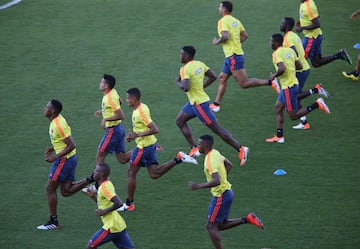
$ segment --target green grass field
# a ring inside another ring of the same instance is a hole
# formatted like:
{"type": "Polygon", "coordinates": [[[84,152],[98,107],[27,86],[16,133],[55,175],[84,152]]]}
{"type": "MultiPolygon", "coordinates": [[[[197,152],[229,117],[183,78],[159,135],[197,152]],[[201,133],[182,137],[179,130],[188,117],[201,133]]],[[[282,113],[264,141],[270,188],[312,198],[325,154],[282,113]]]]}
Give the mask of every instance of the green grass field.
{"type": "MultiPolygon", "coordinates": [[[[219,73],[223,62],[222,48],[211,45],[211,40],[216,34],[218,1],[167,1],[163,0],[151,1],[84,0],[70,1],[26,0],[16,6],[0,11],[0,114],[1,159],[0,222],[0,247],[5,249],[36,248],[84,248],[91,235],[102,225],[94,211],[96,205],[81,192],[67,199],[59,195],[58,215],[62,228],[56,231],[38,231],[35,227],[48,219],[48,212],[45,185],[50,165],[43,160],[43,152],[50,143],[48,135],[48,121],[43,115],[44,106],[52,97],[61,100],[64,106],[63,114],[71,125],[79,159],[77,178],[87,177],[94,167],[96,150],[103,132],[94,113],[100,106],[102,95],[97,86],[104,72],[117,76],[116,88],[124,99],[127,88],[136,86],[142,90],[142,99],[151,109],[153,118],[160,130],[157,139],[166,150],[158,155],[159,163],[171,159],[180,150],[188,151],[188,146],[175,124],[175,117],[187,98],[176,86],[174,80],[180,67],[179,56],[181,46],[191,44],[197,48],[197,57],[219,73]]],[[[228,176],[235,194],[231,217],[242,217],[252,210],[263,219],[266,229],[262,231],[254,226],[242,226],[222,233],[224,248],[269,249],[313,249],[358,248],[360,243],[359,154],[360,103],[358,96],[360,84],[344,78],[340,72],[354,69],[344,61],[337,61],[321,68],[313,69],[306,87],[321,81],[331,94],[327,102],[332,112],[330,116],[316,110],[308,116],[312,129],[308,131],[296,131],[290,127],[297,123],[286,118],[284,132],[286,139],[285,144],[267,144],[263,141],[276,131],[274,107],[276,96],[272,89],[264,87],[242,90],[231,78],[218,119],[241,143],[250,147],[249,162],[243,167],[238,166],[237,153],[216,136],[215,146],[236,165],[228,176]],[[273,172],[280,167],[289,173],[285,176],[274,176],[273,172]]],[[[211,196],[208,190],[190,191],[187,184],[190,180],[205,181],[202,170],[203,158],[199,158],[199,166],[181,164],[158,181],[151,180],[145,169],[139,173],[135,212],[122,214],[127,222],[129,233],[137,248],[205,249],[213,248],[205,228],[207,207],[211,196]]],[[[273,69],[269,39],[273,33],[278,33],[280,20],[285,16],[297,17],[299,1],[270,0],[236,1],[233,14],[243,22],[250,37],[244,45],[247,72],[250,77],[266,78],[273,69]]],[[[349,20],[350,13],[359,8],[358,0],[331,1],[317,0],[324,35],[323,54],[331,54],[341,48],[346,48],[355,61],[358,52],[351,47],[360,40],[360,17],[354,21],[349,20]]],[[[106,160],[112,167],[111,178],[121,199],[126,199],[126,179],[127,165],[119,165],[112,155],[106,160]]],[[[190,122],[195,137],[210,133],[197,119],[190,122]]],[[[124,124],[127,130],[131,127],[131,110],[125,103],[123,107],[126,117],[124,124]]],[[[213,100],[217,89],[217,82],[206,90],[213,100]]],[[[318,96],[310,96],[303,104],[311,104],[318,96]]],[[[110,242],[101,248],[115,248],[110,242]]],[[[10,0],[0,0],[1,6],[10,0]]],[[[135,147],[133,142],[127,148],[135,147]]]]}

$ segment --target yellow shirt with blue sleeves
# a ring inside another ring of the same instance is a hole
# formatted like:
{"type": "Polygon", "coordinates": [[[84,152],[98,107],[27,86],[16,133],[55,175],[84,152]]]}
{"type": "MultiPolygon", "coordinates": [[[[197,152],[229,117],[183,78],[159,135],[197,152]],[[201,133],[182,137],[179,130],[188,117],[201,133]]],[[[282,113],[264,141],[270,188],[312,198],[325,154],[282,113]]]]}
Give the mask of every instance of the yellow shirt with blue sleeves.
{"type": "MultiPolygon", "coordinates": [[[[299,13],[300,26],[307,26],[312,24],[312,20],[320,16],[316,5],[314,1],[312,0],[306,0],[306,1],[300,4],[299,13]]],[[[315,28],[317,29],[307,30],[303,30],[303,33],[305,37],[313,38],[317,38],[318,36],[322,34],[322,32],[320,28],[315,28]]]]}
{"type": "MultiPolygon", "coordinates": [[[[149,130],[148,125],[153,122],[152,121],[150,113],[150,111],[147,105],[143,103],[139,103],[141,104],[136,108],[138,109],[133,110],[132,116],[132,120],[133,130],[136,133],[140,133],[149,130]]],[[[138,148],[141,148],[149,146],[155,144],[157,140],[155,136],[153,135],[150,135],[146,136],[134,138],[136,143],[138,148]]]]}
{"type": "MultiPolygon", "coordinates": [[[[106,180],[99,186],[97,196],[97,201],[98,209],[102,209],[103,210],[108,208],[112,206],[113,204],[114,203],[110,200],[116,195],[114,187],[111,181],[110,180],[106,180]]],[[[115,233],[120,232],[126,229],[126,224],[124,220],[116,210],[111,212],[110,212],[100,217],[103,223],[103,227],[102,228],[106,230],[110,230],[111,233],[115,233]]]]}
{"type": "Polygon", "coordinates": [[[293,46],[295,47],[298,54],[298,57],[303,66],[304,67],[300,70],[297,71],[301,72],[305,71],[311,68],[309,64],[305,58],[305,52],[302,43],[301,39],[297,34],[292,31],[288,31],[285,35],[284,37],[283,46],[289,48],[290,48],[293,46]]]}
{"type": "Polygon", "coordinates": [[[276,71],[278,70],[278,66],[277,64],[281,62],[284,63],[284,64],[286,68],[284,73],[278,77],[282,90],[293,86],[297,84],[298,84],[298,80],[296,77],[296,70],[295,61],[299,59],[298,58],[294,50],[290,48],[280,47],[279,47],[272,53],[274,68],[275,66],[276,71]]]}
{"type": "Polygon", "coordinates": [[[181,80],[188,79],[190,82],[190,87],[189,89],[186,93],[188,98],[191,105],[197,104],[201,104],[211,99],[209,97],[204,90],[203,81],[204,83],[204,77],[205,73],[209,70],[209,67],[200,61],[192,60],[187,63],[183,66],[182,66],[180,70],[180,74],[181,80]]]}
{"type": "Polygon", "coordinates": [[[211,151],[206,154],[204,162],[204,172],[207,180],[209,183],[212,179],[212,174],[217,173],[219,174],[220,180],[220,185],[211,188],[211,194],[216,197],[218,197],[222,195],[226,190],[230,190],[232,185],[228,182],[227,177],[227,173],[224,162],[225,158],[224,156],[220,154],[220,152],[215,149],[212,149],[211,151]]]}
{"type": "MultiPolygon", "coordinates": [[[[111,117],[115,115],[115,111],[121,109],[120,102],[120,98],[116,90],[117,89],[113,89],[111,90],[103,96],[102,103],[102,114],[103,118],[107,118],[111,117]]],[[[115,126],[121,123],[121,120],[116,120],[114,121],[107,121],[105,125],[107,126],[105,127],[110,127],[115,126]]]]}
{"type": "Polygon", "coordinates": [[[229,39],[224,42],[221,43],[224,51],[225,57],[229,57],[235,54],[238,55],[242,55],[244,54],[240,40],[240,33],[244,31],[245,31],[245,29],[241,22],[237,19],[230,15],[224,15],[218,22],[218,34],[221,38],[221,34],[223,31],[227,31],[229,35],[229,39]]]}
{"type": "MultiPolygon", "coordinates": [[[[53,147],[56,153],[57,154],[63,150],[66,146],[66,144],[63,140],[70,136],[71,136],[71,129],[66,120],[60,113],[59,115],[54,118],[50,123],[49,130],[50,139],[53,147]]],[[[69,158],[77,153],[75,147],[72,151],[65,155],[66,158],[69,158]]]]}

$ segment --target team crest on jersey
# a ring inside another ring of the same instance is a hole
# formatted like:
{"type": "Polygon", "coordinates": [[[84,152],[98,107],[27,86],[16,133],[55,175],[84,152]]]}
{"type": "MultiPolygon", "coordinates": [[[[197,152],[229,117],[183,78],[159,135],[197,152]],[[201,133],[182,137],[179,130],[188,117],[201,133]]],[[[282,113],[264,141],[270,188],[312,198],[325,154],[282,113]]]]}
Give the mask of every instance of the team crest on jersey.
{"type": "Polygon", "coordinates": [[[285,57],[288,59],[292,57],[290,52],[288,53],[286,53],[285,57]]]}
{"type": "Polygon", "coordinates": [[[200,75],[198,74],[202,73],[203,69],[201,67],[199,68],[195,71],[195,75],[200,75]]]}
{"type": "Polygon", "coordinates": [[[238,25],[238,23],[237,22],[233,22],[232,25],[232,27],[237,27],[238,25]]]}

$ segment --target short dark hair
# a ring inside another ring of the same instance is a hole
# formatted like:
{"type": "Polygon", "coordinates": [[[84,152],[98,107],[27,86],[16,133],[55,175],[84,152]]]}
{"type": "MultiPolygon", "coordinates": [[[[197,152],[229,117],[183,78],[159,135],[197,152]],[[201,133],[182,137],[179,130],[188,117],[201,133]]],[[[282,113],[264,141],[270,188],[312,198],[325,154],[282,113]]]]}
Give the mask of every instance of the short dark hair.
{"type": "Polygon", "coordinates": [[[212,147],[214,142],[214,140],[212,136],[210,135],[204,135],[200,136],[200,139],[204,141],[209,147],[212,147]]]}
{"type": "Polygon", "coordinates": [[[111,169],[109,165],[105,163],[101,163],[97,165],[102,169],[102,170],[106,178],[107,177],[110,175],[111,169]]]}
{"type": "Polygon", "coordinates": [[[140,99],[141,95],[141,93],[139,89],[137,88],[132,88],[128,90],[127,93],[128,94],[138,99],[140,99]]]}
{"type": "Polygon", "coordinates": [[[116,84],[116,80],[115,77],[109,74],[104,74],[103,77],[104,79],[111,89],[114,88],[115,84],[116,84]]]}
{"type": "Polygon", "coordinates": [[[276,43],[282,44],[283,42],[283,35],[281,34],[273,34],[272,37],[272,41],[274,42],[278,42],[276,43]]]}
{"type": "Polygon", "coordinates": [[[284,17],[284,19],[287,25],[290,29],[294,29],[293,28],[295,24],[295,20],[291,17],[284,17]]]}
{"type": "Polygon", "coordinates": [[[228,1],[222,1],[221,4],[222,2],[222,7],[223,7],[230,13],[231,13],[233,9],[233,5],[232,2],[228,1]]]}
{"type": "Polygon", "coordinates": [[[182,49],[184,52],[192,57],[194,57],[196,53],[196,49],[192,46],[188,45],[186,47],[185,45],[182,49]]]}
{"type": "Polygon", "coordinates": [[[57,112],[57,113],[61,113],[63,107],[62,106],[61,102],[55,99],[53,99],[49,102],[51,102],[51,104],[53,107],[57,112]]]}

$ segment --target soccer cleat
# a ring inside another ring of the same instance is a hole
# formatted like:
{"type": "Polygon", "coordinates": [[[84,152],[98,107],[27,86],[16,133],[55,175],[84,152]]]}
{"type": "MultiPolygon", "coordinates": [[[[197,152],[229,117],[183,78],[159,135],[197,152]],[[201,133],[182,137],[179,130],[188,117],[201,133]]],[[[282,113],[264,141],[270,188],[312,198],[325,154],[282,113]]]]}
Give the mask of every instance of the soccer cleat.
{"type": "Polygon", "coordinates": [[[82,193],[83,192],[87,194],[89,192],[87,191],[92,191],[93,193],[97,193],[97,189],[95,185],[92,184],[90,185],[89,186],[82,189],[82,193]]]}
{"type": "Polygon", "coordinates": [[[215,112],[219,112],[220,110],[220,105],[216,105],[212,103],[212,104],[209,105],[209,107],[211,110],[211,111],[215,112]]]}
{"type": "Polygon", "coordinates": [[[307,130],[310,129],[310,124],[308,122],[304,124],[300,122],[298,125],[293,126],[293,129],[303,130],[307,130]]]}
{"type": "Polygon", "coordinates": [[[318,94],[323,96],[327,98],[329,98],[330,95],[328,91],[324,88],[323,87],[321,83],[319,83],[315,85],[315,87],[318,91],[318,94]]]}
{"type": "Polygon", "coordinates": [[[190,163],[194,164],[198,164],[197,160],[194,158],[188,155],[184,152],[181,151],[177,153],[177,157],[179,160],[180,158],[182,162],[190,163]]]}
{"type": "Polygon", "coordinates": [[[330,110],[323,99],[324,98],[318,98],[316,101],[316,102],[318,105],[319,109],[324,111],[325,113],[329,114],[331,113],[330,110]]]}
{"type": "Polygon", "coordinates": [[[281,137],[277,137],[279,136],[275,135],[271,138],[266,139],[266,142],[269,143],[284,143],[285,141],[284,137],[283,136],[281,137]]]}
{"type": "Polygon", "coordinates": [[[45,224],[44,224],[37,226],[37,229],[40,230],[52,230],[59,229],[60,227],[57,221],[50,221],[52,220],[49,221],[45,224]]]}
{"type": "Polygon", "coordinates": [[[264,226],[260,218],[255,215],[257,214],[253,213],[249,213],[246,217],[247,222],[256,226],[262,229],[264,229],[264,226]]]}
{"type": "Polygon", "coordinates": [[[342,59],[346,61],[350,64],[352,64],[352,62],[351,58],[345,49],[341,49],[339,53],[341,59],[342,59]]]}
{"type": "Polygon", "coordinates": [[[123,203],[123,205],[119,208],[116,210],[121,212],[126,211],[134,211],[136,208],[134,203],[130,203],[132,204],[129,206],[125,203],[123,203]]]}
{"type": "Polygon", "coordinates": [[[240,160],[240,166],[242,166],[246,163],[247,159],[247,156],[249,152],[249,148],[245,146],[242,146],[240,149],[239,154],[238,152],[238,156],[240,160]]]}
{"type": "Polygon", "coordinates": [[[343,76],[350,79],[355,80],[353,81],[359,80],[359,72],[355,71],[351,71],[353,72],[342,72],[343,76]]]}
{"type": "Polygon", "coordinates": [[[271,86],[277,93],[278,94],[280,93],[280,89],[281,89],[279,82],[277,78],[276,78],[271,82],[271,86]]]}
{"type": "Polygon", "coordinates": [[[200,156],[200,154],[199,150],[196,146],[192,148],[191,149],[189,153],[189,156],[192,157],[196,157],[200,156]]]}

